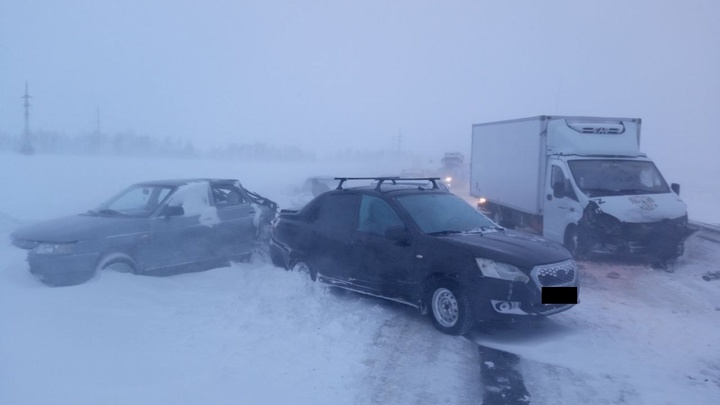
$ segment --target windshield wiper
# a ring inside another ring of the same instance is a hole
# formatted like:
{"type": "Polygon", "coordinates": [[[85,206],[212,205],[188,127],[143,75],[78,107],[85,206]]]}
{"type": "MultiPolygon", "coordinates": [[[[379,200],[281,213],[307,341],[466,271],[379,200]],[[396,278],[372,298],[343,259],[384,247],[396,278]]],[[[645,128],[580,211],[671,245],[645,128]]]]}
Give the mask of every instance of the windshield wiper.
{"type": "Polygon", "coordinates": [[[468,233],[481,233],[486,232],[489,230],[493,230],[504,231],[505,229],[504,227],[498,226],[481,226],[477,228],[476,228],[466,231],[468,233]]]}
{"type": "Polygon", "coordinates": [[[102,209],[95,212],[100,215],[117,216],[131,216],[128,214],[120,211],[109,209],[102,209]]]}
{"type": "Polygon", "coordinates": [[[619,190],[615,190],[603,188],[584,188],[581,190],[589,196],[587,197],[594,197],[612,195],[617,195],[619,192],[619,190]]]}
{"type": "Polygon", "coordinates": [[[441,231],[430,232],[426,234],[428,235],[435,236],[442,236],[452,234],[456,234],[461,233],[464,231],[452,230],[443,230],[441,231]]]}
{"type": "Polygon", "coordinates": [[[651,191],[643,189],[637,188],[633,188],[629,189],[625,189],[619,190],[619,193],[624,194],[647,194],[652,193],[651,191]]]}

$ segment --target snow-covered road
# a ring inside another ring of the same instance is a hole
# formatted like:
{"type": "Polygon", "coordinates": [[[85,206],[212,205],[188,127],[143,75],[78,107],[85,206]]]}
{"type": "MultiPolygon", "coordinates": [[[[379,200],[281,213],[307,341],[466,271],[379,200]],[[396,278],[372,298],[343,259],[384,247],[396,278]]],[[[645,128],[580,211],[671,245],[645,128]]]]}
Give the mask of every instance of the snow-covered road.
{"type": "Polygon", "coordinates": [[[311,282],[306,277],[264,264],[240,264],[199,273],[162,277],[144,277],[107,271],[84,285],[66,288],[48,288],[28,274],[23,254],[3,242],[0,252],[3,258],[0,270],[0,404],[235,404],[239,403],[358,404],[415,403],[438,404],[473,403],[479,396],[479,369],[476,349],[469,340],[442,335],[409,307],[347,293],[311,282]]]}
{"type": "MultiPolygon", "coordinates": [[[[310,174],[340,172],[344,175],[366,174],[359,165],[281,166],[249,162],[42,156],[3,155],[0,161],[0,184],[6,191],[0,201],[0,404],[199,404],[276,403],[315,404],[476,404],[483,398],[481,366],[490,364],[480,357],[476,343],[517,354],[531,404],[716,404],[720,395],[720,282],[702,280],[702,273],[720,270],[720,245],[694,236],[673,274],[641,266],[615,262],[582,262],[580,305],[546,320],[504,328],[477,328],[470,340],[442,335],[423,317],[407,306],[325,287],[297,274],[262,264],[241,263],[204,272],[166,277],[147,277],[105,272],[86,284],[65,288],[48,288],[29,275],[23,252],[9,245],[7,234],[21,223],[84,211],[133,182],[158,178],[207,177],[238,177],[246,186],[287,206],[294,197],[287,191],[310,174]]],[[[392,173],[395,168],[375,166],[379,173],[392,173]]]]}
{"type": "Polygon", "coordinates": [[[534,404],[623,404],[715,404],[720,395],[720,281],[708,282],[700,277],[706,272],[720,270],[720,245],[693,236],[687,244],[687,252],[680,260],[674,273],[654,270],[644,265],[618,262],[581,262],[581,303],[571,310],[554,316],[538,323],[530,323],[503,330],[476,330],[471,338],[478,343],[520,355],[525,382],[534,404]]]}

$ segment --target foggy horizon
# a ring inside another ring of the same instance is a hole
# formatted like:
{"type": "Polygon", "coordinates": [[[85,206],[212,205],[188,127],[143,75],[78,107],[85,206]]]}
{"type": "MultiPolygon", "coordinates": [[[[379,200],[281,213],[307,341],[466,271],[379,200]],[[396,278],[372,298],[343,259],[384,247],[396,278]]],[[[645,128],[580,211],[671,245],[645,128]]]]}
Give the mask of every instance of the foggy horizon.
{"type": "Polygon", "coordinates": [[[26,80],[30,86],[32,132],[54,131],[71,136],[95,131],[98,108],[102,133],[112,134],[127,131],[161,140],[170,137],[206,150],[231,143],[294,146],[323,154],[342,149],[395,149],[400,134],[402,151],[440,157],[445,150],[469,153],[471,126],[475,123],[542,115],[622,116],[643,118],[641,149],[663,166],[692,170],[674,159],[677,139],[681,136],[684,151],[695,156],[690,162],[720,169],[709,152],[720,146],[712,120],[720,108],[720,58],[717,43],[720,29],[713,21],[720,15],[720,4],[708,0],[682,4],[671,1],[604,2],[600,4],[579,4],[570,1],[494,3],[460,2],[449,4],[409,1],[364,3],[319,1],[304,4],[282,1],[254,3],[216,2],[200,5],[172,2],[101,2],[74,0],[60,4],[47,1],[7,4],[0,18],[0,45],[6,52],[0,86],[0,133],[16,136],[23,132],[23,94],[26,80]]]}

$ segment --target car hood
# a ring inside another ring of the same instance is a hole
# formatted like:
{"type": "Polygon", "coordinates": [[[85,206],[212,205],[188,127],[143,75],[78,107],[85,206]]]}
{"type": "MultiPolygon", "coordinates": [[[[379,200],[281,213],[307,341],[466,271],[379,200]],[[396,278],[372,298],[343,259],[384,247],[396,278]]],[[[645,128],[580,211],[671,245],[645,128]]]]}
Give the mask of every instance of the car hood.
{"type": "Polygon", "coordinates": [[[596,203],[602,211],[618,219],[623,222],[638,223],[657,222],[666,219],[675,219],[687,215],[687,205],[681,200],[679,196],[673,193],[667,193],[665,194],[637,195],[629,196],[613,196],[592,198],[589,200],[596,203]]]}
{"type": "Polygon", "coordinates": [[[506,263],[527,269],[531,268],[537,265],[560,262],[571,259],[571,254],[561,245],[538,236],[528,234],[510,230],[501,230],[478,233],[468,233],[452,234],[441,237],[445,242],[468,250],[477,256],[506,263]]]}
{"type": "Polygon", "coordinates": [[[100,238],[116,235],[121,235],[143,231],[147,226],[147,218],[123,218],[96,216],[81,214],[41,222],[21,228],[12,233],[12,239],[20,240],[58,243],[100,238]]]}

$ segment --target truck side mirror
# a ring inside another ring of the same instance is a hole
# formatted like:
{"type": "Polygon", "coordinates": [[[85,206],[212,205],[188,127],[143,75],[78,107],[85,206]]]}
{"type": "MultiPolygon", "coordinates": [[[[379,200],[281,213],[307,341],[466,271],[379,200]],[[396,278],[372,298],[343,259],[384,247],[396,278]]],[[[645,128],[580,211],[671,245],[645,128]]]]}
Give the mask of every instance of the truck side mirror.
{"type": "Polygon", "coordinates": [[[672,183],[671,186],[672,191],[676,193],[678,196],[680,193],[680,185],[677,183],[672,183]]]}
{"type": "Polygon", "coordinates": [[[553,192],[553,196],[556,198],[561,198],[565,197],[565,191],[564,182],[554,182],[552,186],[553,192]]]}

